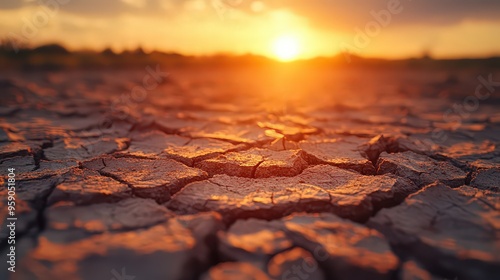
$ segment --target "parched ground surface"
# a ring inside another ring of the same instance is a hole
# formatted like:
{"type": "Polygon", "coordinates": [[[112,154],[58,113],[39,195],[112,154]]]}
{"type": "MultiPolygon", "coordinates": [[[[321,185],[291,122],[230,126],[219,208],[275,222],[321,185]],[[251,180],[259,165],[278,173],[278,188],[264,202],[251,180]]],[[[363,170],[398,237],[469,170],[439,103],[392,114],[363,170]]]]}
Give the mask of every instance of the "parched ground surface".
{"type": "Polygon", "coordinates": [[[481,85],[480,74],[486,81],[500,78],[496,73],[467,71],[373,70],[319,70],[277,69],[271,70],[161,69],[169,75],[151,75],[148,70],[8,74],[0,78],[0,164],[2,172],[2,186],[6,185],[7,168],[15,168],[16,177],[17,255],[16,273],[8,273],[5,268],[7,249],[7,189],[0,190],[2,279],[259,279],[497,279],[500,271],[500,87],[481,85]]]}

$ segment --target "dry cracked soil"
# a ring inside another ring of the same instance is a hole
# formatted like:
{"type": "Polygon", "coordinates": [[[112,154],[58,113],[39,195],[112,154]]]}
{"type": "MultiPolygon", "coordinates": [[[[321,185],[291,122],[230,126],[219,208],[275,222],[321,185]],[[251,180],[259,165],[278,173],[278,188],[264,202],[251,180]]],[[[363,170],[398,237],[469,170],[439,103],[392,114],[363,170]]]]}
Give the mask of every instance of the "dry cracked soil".
{"type": "MultiPolygon", "coordinates": [[[[369,70],[287,74],[286,78],[253,72],[205,69],[181,69],[174,71],[157,87],[139,96],[130,89],[142,81],[145,71],[81,71],[14,74],[0,78],[0,148],[1,184],[7,185],[7,168],[16,168],[16,273],[1,270],[0,279],[113,279],[117,280],[182,279],[291,279],[403,279],[499,279],[500,269],[500,89],[494,89],[486,100],[473,99],[478,80],[472,71],[379,71],[369,70]],[[456,104],[463,107],[455,113],[456,104]]],[[[7,189],[2,187],[0,200],[2,268],[9,249],[7,242],[7,189]]]]}

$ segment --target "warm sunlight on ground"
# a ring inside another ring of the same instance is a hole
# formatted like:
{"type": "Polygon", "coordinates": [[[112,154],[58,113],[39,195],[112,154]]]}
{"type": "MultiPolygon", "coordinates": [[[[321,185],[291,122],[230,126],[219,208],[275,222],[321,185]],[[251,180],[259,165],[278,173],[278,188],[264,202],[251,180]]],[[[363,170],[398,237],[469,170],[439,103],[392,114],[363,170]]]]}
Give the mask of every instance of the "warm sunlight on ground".
{"type": "Polygon", "coordinates": [[[299,40],[295,37],[291,35],[283,35],[275,39],[273,46],[273,53],[276,58],[282,61],[288,61],[296,59],[300,53],[300,45],[299,40]]]}

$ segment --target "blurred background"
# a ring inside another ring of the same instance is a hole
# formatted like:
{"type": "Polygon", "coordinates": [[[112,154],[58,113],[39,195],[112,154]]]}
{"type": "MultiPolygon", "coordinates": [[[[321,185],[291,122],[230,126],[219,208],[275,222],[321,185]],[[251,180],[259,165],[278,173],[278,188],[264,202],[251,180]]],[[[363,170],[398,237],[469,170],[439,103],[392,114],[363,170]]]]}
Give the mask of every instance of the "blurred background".
{"type": "Polygon", "coordinates": [[[56,43],[65,47],[68,51],[117,53],[128,52],[150,53],[155,51],[180,53],[186,55],[203,55],[226,54],[240,55],[251,54],[268,57],[284,61],[320,57],[329,57],[344,53],[355,54],[361,56],[394,59],[431,57],[439,59],[462,58],[483,58],[499,55],[500,38],[495,35],[500,27],[498,15],[500,2],[493,0],[468,1],[464,0],[423,1],[399,0],[343,0],[339,1],[263,0],[116,0],[107,1],[89,0],[3,0],[0,4],[0,35],[3,39],[3,47],[15,50],[56,43]]]}
{"type": "MultiPolygon", "coordinates": [[[[150,108],[159,95],[165,102],[172,102],[167,96],[185,97],[187,103],[222,102],[235,106],[253,104],[261,109],[282,112],[326,106],[363,107],[378,103],[412,106],[415,96],[441,100],[440,115],[450,106],[450,97],[461,101],[473,93],[479,82],[478,77],[494,77],[500,68],[500,38],[494,34],[500,29],[500,2],[492,0],[469,1],[465,0],[422,1],[400,0],[305,1],[293,0],[124,0],[103,1],[91,0],[5,0],[0,3],[0,74],[13,81],[21,79],[20,73],[38,86],[57,87],[64,83],[73,90],[81,82],[84,97],[101,85],[106,85],[107,96],[129,95],[135,86],[142,85],[147,66],[169,76],[167,82],[148,92],[142,105],[150,108]],[[115,74],[121,86],[109,89],[115,74]],[[72,75],[57,72],[62,70],[74,70],[72,75]]],[[[490,102],[481,106],[483,110],[492,106],[496,106],[490,102]]],[[[14,94],[11,101],[16,104],[20,98],[14,94]]]]}

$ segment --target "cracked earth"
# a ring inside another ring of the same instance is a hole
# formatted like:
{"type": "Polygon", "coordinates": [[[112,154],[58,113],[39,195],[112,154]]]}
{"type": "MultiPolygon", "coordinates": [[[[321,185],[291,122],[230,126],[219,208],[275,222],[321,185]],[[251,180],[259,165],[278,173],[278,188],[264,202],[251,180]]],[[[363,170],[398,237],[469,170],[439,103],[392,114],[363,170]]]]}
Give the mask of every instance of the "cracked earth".
{"type": "MultiPolygon", "coordinates": [[[[130,89],[141,82],[145,71],[34,73],[6,76],[0,80],[2,104],[0,108],[0,148],[1,184],[5,185],[7,168],[15,168],[16,177],[17,251],[16,273],[8,275],[5,268],[0,273],[2,279],[115,279],[113,272],[124,273],[134,279],[422,279],[497,279],[500,269],[500,88],[473,110],[451,121],[442,115],[473,93],[478,82],[471,71],[445,72],[370,70],[319,72],[263,73],[258,71],[198,69],[181,69],[172,72],[160,86],[148,92],[145,98],[131,95],[130,89]]],[[[2,187],[0,204],[2,264],[7,253],[7,189],[2,187]]]]}

